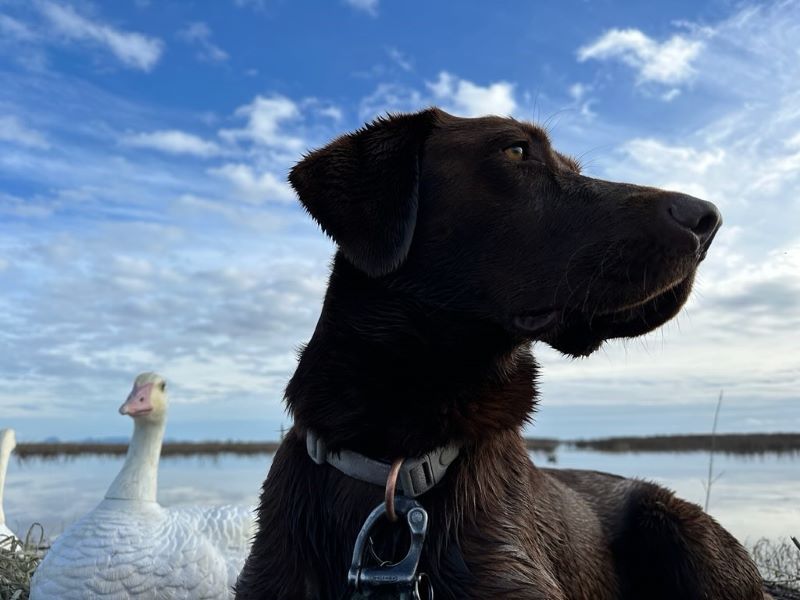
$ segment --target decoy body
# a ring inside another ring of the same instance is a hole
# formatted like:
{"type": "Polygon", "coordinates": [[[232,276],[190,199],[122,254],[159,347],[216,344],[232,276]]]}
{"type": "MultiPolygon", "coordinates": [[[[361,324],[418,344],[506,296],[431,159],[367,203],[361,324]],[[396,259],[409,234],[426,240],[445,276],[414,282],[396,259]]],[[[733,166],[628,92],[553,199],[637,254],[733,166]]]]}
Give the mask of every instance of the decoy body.
{"type": "Polygon", "coordinates": [[[15,542],[18,541],[14,534],[6,525],[3,507],[3,494],[6,474],[9,460],[11,453],[16,445],[15,434],[13,429],[2,429],[0,432],[0,548],[9,549],[16,546],[17,550],[19,549],[15,542]]]}
{"type": "Polygon", "coordinates": [[[120,409],[120,413],[134,418],[134,430],[124,465],[98,506],[70,527],[57,538],[32,578],[31,600],[100,598],[105,600],[152,599],[216,600],[232,597],[232,588],[247,554],[254,526],[253,514],[249,508],[238,506],[164,508],[156,501],[158,464],[165,427],[167,404],[165,379],[154,373],[143,373],[136,378],[132,391],[120,409]]]}

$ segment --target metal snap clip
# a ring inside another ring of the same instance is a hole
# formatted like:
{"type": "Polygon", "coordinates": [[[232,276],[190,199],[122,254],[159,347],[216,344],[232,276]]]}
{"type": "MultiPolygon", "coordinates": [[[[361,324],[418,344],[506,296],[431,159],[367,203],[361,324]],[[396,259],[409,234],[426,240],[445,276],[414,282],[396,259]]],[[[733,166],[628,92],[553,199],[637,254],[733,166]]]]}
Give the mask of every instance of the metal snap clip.
{"type": "MultiPolygon", "coordinates": [[[[428,528],[428,515],[424,508],[415,500],[404,496],[396,496],[394,505],[396,513],[403,518],[409,529],[410,537],[410,545],[406,556],[397,563],[383,563],[375,566],[368,566],[367,561],[371,547],[370,540],[371,531],[380,518],[387,518],[386,506],[383,502],[373,510],[367,518],[356,540],[351,566],[348,572],[348,585],[354,591],[368,596],[372,592],[390,592],[398,594],[398,598],[420,599],[419,590],[423,574],[417,574],[422,549],[428,528]]],[[[429,580],[425,577],[428,583],[429,594],[428,598],[432,598],[429,580]]]]}

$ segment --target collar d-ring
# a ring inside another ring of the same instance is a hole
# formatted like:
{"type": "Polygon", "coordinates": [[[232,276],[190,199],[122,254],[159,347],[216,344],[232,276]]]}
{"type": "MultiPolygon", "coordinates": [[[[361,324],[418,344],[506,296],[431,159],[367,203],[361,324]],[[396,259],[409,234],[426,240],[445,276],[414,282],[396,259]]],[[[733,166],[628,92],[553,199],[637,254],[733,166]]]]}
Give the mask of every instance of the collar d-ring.
{"type": "Polygon", "coordinates": [[[385,489],[385,506],[387,518],[392,522],[396,522],[398,518],[395,509],[395,504],[396,486],[399,473],[404,461],[404,458],[398,458],[392,462],[390,470],[387,479],[385,489]]]}

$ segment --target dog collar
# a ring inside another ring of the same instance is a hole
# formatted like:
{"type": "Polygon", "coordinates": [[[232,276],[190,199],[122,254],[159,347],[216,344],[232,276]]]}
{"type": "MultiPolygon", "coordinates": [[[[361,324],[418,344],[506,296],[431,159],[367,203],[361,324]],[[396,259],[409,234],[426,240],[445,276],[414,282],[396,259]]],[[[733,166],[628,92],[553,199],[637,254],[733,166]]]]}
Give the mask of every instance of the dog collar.
{"type": "MultiPolygon", "coordinates": [[[[391,466],[389,463],[369,458],[359,453],[345,449],[335,452],[328,452],[326,444],[316,433],[309,429],[306,435],[306,443],[308,454],[316,464],[321,465],[326,463],[334,467],[346,475],[355,479],[382,487],[386,485],[391,466]]],[[[404,495],[411,497],[417,497],[432,489],[444,476],[449,466],[459,456],[460,446],[454,444],[437,448],[421,457],[404,460],[400,468],[398,479],[399,487],[404,495]]]]}

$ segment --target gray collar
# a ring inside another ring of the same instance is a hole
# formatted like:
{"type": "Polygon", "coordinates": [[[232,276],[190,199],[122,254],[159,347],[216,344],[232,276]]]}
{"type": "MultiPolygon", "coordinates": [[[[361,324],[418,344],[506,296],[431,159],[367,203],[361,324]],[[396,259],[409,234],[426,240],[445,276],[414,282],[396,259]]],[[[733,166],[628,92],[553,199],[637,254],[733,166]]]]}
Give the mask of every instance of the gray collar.
{"type": "MultiPolygon", "coordinates": [[[[328,463],[343,473],[355,479],[382,487],[386,485],[391,465],[385,462],[372,459],[358,453],[344,449],[337,452],[328,452],[325,442],[312,431],[307,429],[306,442],[308,454],[317,465],[328,463]]],[[[399,470],[398,487],[405,496],[417,497],[432,489],[444,476],[449,466],[459,454],[460,448],[457,444],[437,448],[419,458],[406,459],[399,470]]]]}

